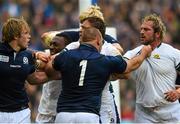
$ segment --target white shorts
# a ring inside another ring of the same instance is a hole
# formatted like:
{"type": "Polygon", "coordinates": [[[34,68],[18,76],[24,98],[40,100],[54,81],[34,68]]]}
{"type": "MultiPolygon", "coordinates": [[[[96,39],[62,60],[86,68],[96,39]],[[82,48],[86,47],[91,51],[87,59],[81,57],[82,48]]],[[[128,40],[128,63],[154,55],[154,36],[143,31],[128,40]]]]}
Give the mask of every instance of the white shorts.
{"type": "Polygon", "coordinates": [[[160,107],[152,108],[143,107],[142,105],[138,104],[136,104],[135,117],[135,122],[140,123],[156,123],[173,122],[175,123],[180,122],[180,104],[178,103],[173,103],[173,104],[161,106],[160,107]]]}
{"type": "Polygon", "coordinates": [[[93,113],[77,112],[72,112],[74,113],[68,112],[61,112],[57,114],[55,121],[55,123],[99,123],[100,118],[99,117],[98,115],[93,113]]]}
{"type": "Polygon", "coordinates": [[[14,112],[0,112],[0,123],[31,123],[30,114],[30,109],[28,108],[20,111],[14,112]]]}
{"type": "Polygon", "coordinates": [[[115,105],[114,100],[112,100],[110,104],[101,104],[100,113],[100,118],[102,123],[117,123],[117,117],[115,105]]]}
{"type": "Polygon", "coordinates": [[[100,114],[100,118],[102,123],[117,123],[120,121],[116,119],[120,118],[118,116],[117,118],[118,114],[116,110],[114,98],[113,94],[111,93],[109,89],[110,83],[110,81],[108,81],[105,86],[102,93],[101,102],[100,114]]]}

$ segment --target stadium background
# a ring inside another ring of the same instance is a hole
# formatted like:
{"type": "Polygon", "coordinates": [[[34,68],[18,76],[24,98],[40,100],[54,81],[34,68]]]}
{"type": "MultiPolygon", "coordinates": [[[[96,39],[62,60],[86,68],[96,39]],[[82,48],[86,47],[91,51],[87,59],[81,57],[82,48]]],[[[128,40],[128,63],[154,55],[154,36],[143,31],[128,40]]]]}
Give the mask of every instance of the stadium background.
{"type": "MultiPolygon", "coordinates": [[[[119,42],[122,46],[124,48],[125,52],[129,49],[131,49],[138,45],[140,21],[143,16],[154,12],[160,15],[165,23],[167,27],[167,33],[164,42],[170,44],[179,49],[180,49],[180,12],[180,0],[97,0],[98,4],[101,8],[105,18],[107,26],[116,27],[117,31],[117,38],[119,42]]],[[[0,0],[0,29],[2,29],[2,24],[10,17],[16,17],[23,16],[28,22],[31,27],[31,32],[32,38],[30,47],[37,50],[43,50],[44,48],[41,43],[41,39],[40,38],[41,34],[47,31],[74,28],[79,28],[79,18],[78,20],[79,12],[79,7],[78,0],[0,0]]],[[[123,122],[133,122],[134,117],[135,97],[135,84],[133,80],[130,79],[126,81],[122,79],[120,84],[121,106],[121,114],[123,122]]],[[[29,95],[31,103],[32,115],[33,122],[36,115],[40,97],[41,97],[41,86],[33,86],[27,85],[27,91],[29,95]]],[[[2,34],[0,34],[0,39],[2,38],[2,34]]]]}

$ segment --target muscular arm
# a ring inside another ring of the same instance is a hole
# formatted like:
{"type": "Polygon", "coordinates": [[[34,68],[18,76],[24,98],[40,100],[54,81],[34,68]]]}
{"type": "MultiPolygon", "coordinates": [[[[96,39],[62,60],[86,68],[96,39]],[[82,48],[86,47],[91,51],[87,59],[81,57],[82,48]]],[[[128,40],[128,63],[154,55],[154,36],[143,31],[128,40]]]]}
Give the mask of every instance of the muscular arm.
{"type": "Polygon", "coordinates": [[[127,67],[124,73],[127,74],[125,73],[129,73],[133,71],[139,67],[142,63],[144,60],[145,59],[149,56],[152,51],[152,49],[150,45],[146,46],[144,46],[141,50],[140,54],[136,56],[131,59],[127,60],[127,67]]]}
{"type": "Polygon", "coordinates": [[[49,80],[45,72],[39,71],[35,71],[35,72],[31,74],[27,77],[27,81],[32,85],[42,84],[48,81],[49,80]]]}
{"type": "Polygon", "coordinates": [[[45,73],[49,80],[60,80],[61,79],[61,75],[60,72],[55,70],[52,65],[53,65],[54,58],[59,54],[54,54],[56,55],[52,55],[48,62],[46,63],[40,60],[38,60],[38,67],[37,68],[45,73]]]}

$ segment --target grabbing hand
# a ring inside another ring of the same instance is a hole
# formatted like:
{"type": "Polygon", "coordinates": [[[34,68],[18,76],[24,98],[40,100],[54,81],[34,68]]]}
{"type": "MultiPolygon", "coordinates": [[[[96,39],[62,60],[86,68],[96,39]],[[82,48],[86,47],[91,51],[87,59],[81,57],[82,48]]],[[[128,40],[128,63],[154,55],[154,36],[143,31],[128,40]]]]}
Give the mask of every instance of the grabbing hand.
{"type": "Polygon", "coordinates": [[[39,51],[35,53],[35,58],[42,61],[46,63],[49,61],[50,57],[50,53],[39,51]]]}
{"type": "Polygon", "coordinates": [[[119,51],[122,56],[124,52],[124,51],[120,44],[118,43],[113,43],[112,45],[119,51]]]}
{"type": "Polygon", "coordinates": [[[144,54],[146,59],[148,57],[150,56],[153,49],[152,48],[150,45],[146,45],[142,47],[144,48],[141,49],[141,54],[144,54]]]}

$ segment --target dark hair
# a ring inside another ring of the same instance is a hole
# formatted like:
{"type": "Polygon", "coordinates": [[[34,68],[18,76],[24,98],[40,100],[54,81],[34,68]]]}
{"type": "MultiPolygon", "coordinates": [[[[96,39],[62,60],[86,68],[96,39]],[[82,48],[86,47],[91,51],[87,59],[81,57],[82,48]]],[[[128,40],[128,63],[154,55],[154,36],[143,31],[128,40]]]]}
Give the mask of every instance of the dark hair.
{"type": "Polygon", "coordinates": [[[80,22],[82,23],[86,20],[87,20],[92,24],[90,25],[96,28],[99,29],[100,33],[101,32],[103,39],[105,37],[106,27],[105,23],[99,18],[97,17],[90,17],[86,18],[80,22]]]}
{"type": "Polygon", "coordinates": [[[79,31],[63,31],[65,32],[61,32],[55,35],[59,37],[64,37],[67,41],[66,40],[66,45],[72,42],[78,41],[79,39],[79,31]]]}

